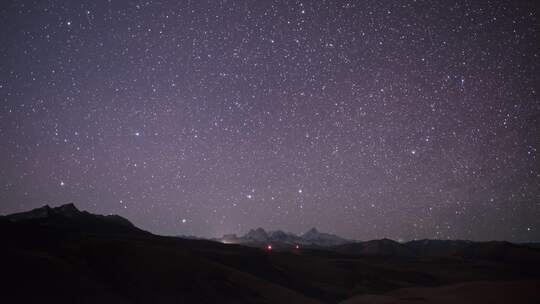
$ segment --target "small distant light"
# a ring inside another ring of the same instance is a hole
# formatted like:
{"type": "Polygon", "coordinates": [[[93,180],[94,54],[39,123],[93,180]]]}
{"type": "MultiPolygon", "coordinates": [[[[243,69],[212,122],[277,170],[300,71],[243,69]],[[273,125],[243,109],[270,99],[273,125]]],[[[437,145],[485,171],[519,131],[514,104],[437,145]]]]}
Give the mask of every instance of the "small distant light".
{"type": "Polygon", "coordinates": [[[274,248],[271,247],[273,246],[269,244],[268,246],[267,244],[267,250],[270,251],[274,248]]]}
{"type": "Polygon", "coordinates": [[[186,218],[182,219],[182,223],[186,223],[188,221],[185,219],[186,218]]]}
{"type": "Polygon", "coordinates": [[[140,132],[135,132],[135,136],[140,136],[140,132]]]}
{"type": "Polygon", "coordinates": [[[65,184],[62,180],[60,183],[60,186],[65,186],[65,184]]]}
{"type": "Polygon", "coordinates": [[[301,247],[298,245],[296,245],[295,248],[298,249],[301,247]]]}

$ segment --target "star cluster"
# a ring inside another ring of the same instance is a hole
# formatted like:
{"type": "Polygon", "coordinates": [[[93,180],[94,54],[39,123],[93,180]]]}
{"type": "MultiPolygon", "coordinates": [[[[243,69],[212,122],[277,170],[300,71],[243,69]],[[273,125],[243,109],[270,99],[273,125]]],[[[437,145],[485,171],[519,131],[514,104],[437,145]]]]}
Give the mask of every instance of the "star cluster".
{"type": "Polygon", "coordinates": [[[161,234],[211,236],[242,232],[255,227],[301,232],[313,227],[354,239],[390,238],[399,239],[435,238],[490,239],[540,241],[540,100],[540,46],[538,8],[534,1],[217,1],[5,1],[0,6],[0,213],[10,213],[49,204],[76,203],[79,208],[99,213],[115,213],[127,217],[140,227],[161,234]]]}

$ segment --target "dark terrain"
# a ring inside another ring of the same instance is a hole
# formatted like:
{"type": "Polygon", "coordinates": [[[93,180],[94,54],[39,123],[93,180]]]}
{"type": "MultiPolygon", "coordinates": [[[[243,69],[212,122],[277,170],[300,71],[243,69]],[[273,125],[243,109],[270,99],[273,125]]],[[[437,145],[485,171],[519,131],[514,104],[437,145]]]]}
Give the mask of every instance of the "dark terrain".
{"type": "Polygon", "coordinates": [[[303,245],[298,249],[290,244],[275,243],[272,251],[264,249],[267,244],[234,245],[211,241],[158,236],[139,229],[122,217],[96,215],[81,211],[71,204],[56,208],[44,207],[24,213],[0,217],[2,296],[2,303],[337,303],[342,301],[356,303],[540,303],[540,297],[536,291],[540,286],[540,250],[536,244],[519,245],[506,242],[484,242],[425,240],[399,243],[386,239],[327,246],[303,245]]]}

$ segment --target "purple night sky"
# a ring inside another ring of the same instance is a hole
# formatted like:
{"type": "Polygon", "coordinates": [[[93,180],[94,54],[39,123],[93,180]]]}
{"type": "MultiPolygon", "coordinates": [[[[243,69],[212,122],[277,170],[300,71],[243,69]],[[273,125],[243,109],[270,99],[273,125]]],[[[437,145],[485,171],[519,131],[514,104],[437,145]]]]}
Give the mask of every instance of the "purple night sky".
{"type": "Polygon", "coordinates": [[[0,7],[0,215],[48,205],[55,206],[73,201],[80,209],[97,213],[122,215],[141,228],[160,234],[210,236],[245,232],[251,228],[279,229],[297,233],[313,228],[360,240],[386,237],[395,239],[448,238],[483,240],[540,241],[540,44],[539,5],[534,1],[197,1],[4,1],[0,7]]]}

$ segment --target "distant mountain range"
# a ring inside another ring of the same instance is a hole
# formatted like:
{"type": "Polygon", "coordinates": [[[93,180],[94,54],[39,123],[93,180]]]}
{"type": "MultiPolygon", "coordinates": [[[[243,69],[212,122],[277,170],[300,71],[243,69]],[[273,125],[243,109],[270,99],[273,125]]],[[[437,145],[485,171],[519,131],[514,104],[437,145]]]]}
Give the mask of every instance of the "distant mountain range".
{"type": "Polygon", "coordinates": [[[478,260],[513,263],[520,264],[528,263],[540,266],[540,252],[535,244],[516,244],[504,241],[496,241],[476,242],[465,240],[432,240],[430,239],[418,240],[402,243],[387,239],[381,239],[362,242],[349,243],[327,248],[329,250],[343,254],[361,256],[393,257],[400,258],[457,258],[471,260],[478,260]]]}
{"type": "Polygon", "coordinates": [[[353,242],[332,234],[319,232],[316,228],[313,228],[301,235],[297,235],[279,230],[266,232],[263,228],[259,228],[255,229],[252,229],[243,236],[238,237],[237,235],[233,234],[224,235],[222,238],[214,239],[224,243],[249,245],[257,247],[260,246],[266,246],[270,244],[274,246],[287,247],[302,245],[326,247],[340,245],[353,242]]]}
{"type": "MultiPolygon", "coordinates": [[[[402,243],[389,239],[382,239],[366,241],[360,241],[348,240],[333,234],[320,232],[316,228],[312,228],[303,234],[298,235],[280,230],[266,231],[262,228],[250,229],[245,235],[241,236],[230,234],[211,240],[227,244],[238,244],[252,247],[265,248],[269,245],[276,249],[286,250],[300,248],[322,249],[342,254],[360,256],[378,256],[411,258],[456,257],[491,260],[537,259],[539,255],[538,243],[518,244],[503,241],[477,242],[465,240],[436,240],[428,239],[411,241],[402,243]],[[528,249],[537,249],[532,251],[528,249]]],[[[60,232],[65,235],[75,234],[100,235],[150,235],[152,234],[134,226],[129,220],[117,215],[100,215],[78,210],[74,204],[66,204],[54,208],[47,205],[28,211],[0,217],[0,223],[15,223],[22,227],[28,226],[41,227],[40,233],[53,232],[60,232]]],[[[193,239],[205,240],[195,237],[189,237],[193,239]]]]}
{"type": "Polygon", "coordinates": [[[322,233],[313,228],[301,235],[297,235],[279,230],[266,232],[262,227],[251,230],[243,236],[238,237],[234,233],[213,240],[228,244],[239,244],[253,247],[266,248],[269,244],[275,249],[280,249],[284,250],[298,248],[321,249],[347,255],[410,258],[429,258],[456,257],[472,259],[517,261],[525,259],[536,260],[540,257],[540,251],[529,249],[538,249],[538,243],[518,244],[502,241],[475,242],[466,240],[438,240],[428,239],[405,242],[399,242],[389,239],[381,239],[365,241],[358,241],[348,240],[332,234],[322,233]]]}

